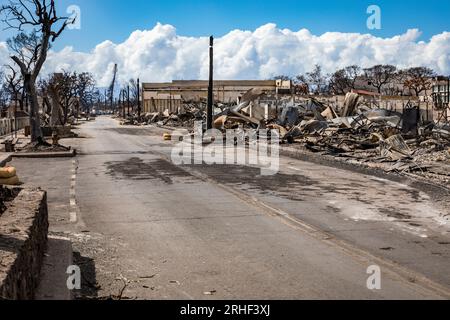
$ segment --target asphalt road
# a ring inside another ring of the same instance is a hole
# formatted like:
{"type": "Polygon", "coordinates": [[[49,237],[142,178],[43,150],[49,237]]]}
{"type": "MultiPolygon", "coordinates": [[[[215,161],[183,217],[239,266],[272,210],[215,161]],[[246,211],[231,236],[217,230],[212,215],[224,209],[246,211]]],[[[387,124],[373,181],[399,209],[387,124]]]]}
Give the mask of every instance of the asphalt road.
{"type": "Polygon", "coordinates": [[[425,299],[450,297],[450,228],[444,216],[448,214],[426,194],[410,186],[356,173],[285,158],[280,158],[280,173],[264,178],[256,168],[233,165],[204,165],[176,166],[169,158],[174,143],[162,141],[163,129],[119,126],[117,121],[108,117],[100,117],[79,127],[80,138],[61,141],[77,148],[80,152],[76,159],[17,159],[13,162],[26,185],[40,186],[48,190],[51,228],[52,233],[71,237],[74,246],[76,263],[80,264],[83,272],[83,290],[79,295],[94,297],[119,296],[123,298],[152,299],[425,299]],[[381,268],[381,290],[367,289],[368,268],[375,265],[381,268]]]}

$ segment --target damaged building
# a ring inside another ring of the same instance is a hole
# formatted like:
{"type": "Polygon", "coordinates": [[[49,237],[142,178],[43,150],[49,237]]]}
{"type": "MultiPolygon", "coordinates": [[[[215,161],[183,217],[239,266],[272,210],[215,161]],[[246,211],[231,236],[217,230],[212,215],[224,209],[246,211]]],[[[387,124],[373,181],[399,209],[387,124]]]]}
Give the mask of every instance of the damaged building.
{"type": "MultiPolygon", "coordinates": [[[[206,100],[208,95],[208,81],[196,80],[177,80],[170,83],[143,83],[142,90],[143,110],[148,113],[169,111],[170,112],[176,112],[184,102],[198,102],[206,100]]],[[[221,80],[214,82],[214,102],[227,104],[236,102],[247,92],[252,89],[258,90],[269,95],[292,95],[293,85],[291,81],[275,80],[221,80]]]]}
{"type": "Polygon", "coordinates": [[[450,121],[450,77],[439,76],[434,79],[433,78],[432,95],[433,102],[435,106],[439,113],[438,116],[438,121],[450,121]]]}

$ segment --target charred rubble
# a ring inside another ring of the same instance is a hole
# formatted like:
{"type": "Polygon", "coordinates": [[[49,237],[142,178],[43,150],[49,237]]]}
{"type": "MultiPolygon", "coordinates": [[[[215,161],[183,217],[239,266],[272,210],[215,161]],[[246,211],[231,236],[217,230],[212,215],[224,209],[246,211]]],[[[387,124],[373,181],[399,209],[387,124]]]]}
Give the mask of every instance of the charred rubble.
{"type": "MultiPolygon", "coordinates": [[[[391,172],[406,174],[413,173],[432,178],[450,186],[450,124],[422,119],[420,107],[413,102],[409,102],[404,108],[403,112],[368,106],[362,96],[357,93],[348,93],[343,104],[336,106],[329,105],[313,97],[299,103],[292,97],[277,98],[265,96],[263,92],[252,90],[243,95],[238,104],[215,104],[214,128],[219,130],[236,129],[270,129],[279,131],[282,143],[301,148],[311,153],[329,155],[391,172]]],[[[180,107],[176,113],[171,113],[167,110],[162,113],[147,113],[140,117],[132,116],[122,121],[122,125],[154,125],[178,128],[193,128],[194,121],[206,121],[206,102],[189,102],[180,107]]]]}

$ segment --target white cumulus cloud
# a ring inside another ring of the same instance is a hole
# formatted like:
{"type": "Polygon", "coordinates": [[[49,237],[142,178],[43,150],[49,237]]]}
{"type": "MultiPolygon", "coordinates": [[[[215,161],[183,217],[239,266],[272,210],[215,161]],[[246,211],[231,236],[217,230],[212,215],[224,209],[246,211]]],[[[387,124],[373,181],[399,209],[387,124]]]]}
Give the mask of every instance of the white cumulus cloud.
{"type": "MultiPolygon", "coordinates": [[[[367,34],[331,32],[316,36],[306,29],[295,31],[280,29],[274,24],[266,24],[253,31],[234,30],[215,41],[215,78],[220,79],[265,79],[282,74],[292,76],[310,71],[316,63],[322,65],[325,72],[332,72],[339,68],[355,64],[367,67],[377,64],[392,64],[402,68],[414,66],[428,66],[442,74],[450,74],[450,32],[444,32],[436,35],[426,42],[418,40],[421,34],[419,30],[412,29],[403,34],[389,38],[382,38],[367,34]]],[[[88,71],[94,74],[100,86],[107,86],[111,80],[111,76],[114,63],[118,63],[119,73],[119,81],[124,82],[131,78],[140,77],[142,81],[151,82],[170,81],[174,79],[206,79],[208,74],[208,47],[209,39],[205,37],[188,37],[177,35],[176,29],[172,26],[158,23],[153,29],[135,31],[122,43],[116,44],[110,41],[105,41],[99,44],[89,53],[77,52],[71,47],[67,47],[60,51],[50,51],[43,73],[65,70],[88,71]]],[[[8,63],[8,53],[5,43],[0,43],[0,64],[8,63]]]]}

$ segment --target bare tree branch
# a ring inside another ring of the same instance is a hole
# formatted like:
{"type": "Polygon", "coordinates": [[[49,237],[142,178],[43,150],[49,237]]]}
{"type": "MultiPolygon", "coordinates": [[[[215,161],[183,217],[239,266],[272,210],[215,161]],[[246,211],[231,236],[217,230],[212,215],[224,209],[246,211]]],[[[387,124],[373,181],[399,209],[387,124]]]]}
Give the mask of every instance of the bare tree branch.
{"type": "Polygon", "coordinates": [[[19,66],[24,80],[24,86],[30,98],[30,121],[32,128],[32,142],[41,139],[42,135],[40,128],[39,109],[36,86],[36,81],[47,58],[47,54],[50,47],[50,43],[55,41],[65,29],[67,25],[74,22],[69,21],[67,17],[58,17],[55,2],[54,0],[9,0],[8,4],[0,6],[0,13],[6,26],[17,29],[20,33],[10,42],[16,54],[10,58],[19,66]],[[29,28],[32,32],[25,32],[25,28],[29,28]]]}

